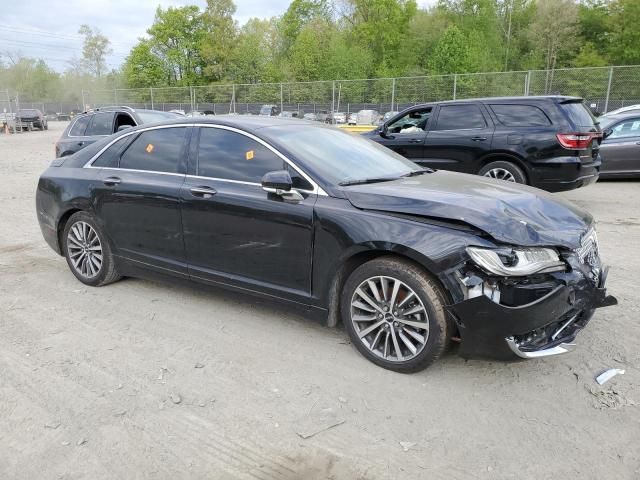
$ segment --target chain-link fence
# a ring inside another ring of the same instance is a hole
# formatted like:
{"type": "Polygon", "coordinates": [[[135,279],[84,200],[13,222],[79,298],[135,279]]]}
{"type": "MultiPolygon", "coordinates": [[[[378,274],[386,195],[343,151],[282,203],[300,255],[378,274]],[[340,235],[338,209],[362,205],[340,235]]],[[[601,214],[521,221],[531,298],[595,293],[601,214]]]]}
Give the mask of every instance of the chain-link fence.
{"type": "Polygon", "coordinates": [[[595,112],[605,112],[627,105],[640,103],[640,66],[617,66],[609,67],[522,71],[353,80],[280,83],[236,84],[217,84],[206,86],[121,89],[79,92],[79,102],[39,102],[35,99],[22,98],[19,102],[13,101],[20,96],[14,92],[0,95],[0,108],[14,111],[18,108],[40,108],[44,113],[72,112],[109,105],[126,105],[136,108],[147,108],[167,111],[180,110],[185,112],[257,114],[263,105],[274,105],[284,111],[294,111],[299,113],[356,112],[363,109],[377,110],[381,113],[400,110],[412,105],[435,101],[482,97],[558,94],[581,96],[595,112]]]}

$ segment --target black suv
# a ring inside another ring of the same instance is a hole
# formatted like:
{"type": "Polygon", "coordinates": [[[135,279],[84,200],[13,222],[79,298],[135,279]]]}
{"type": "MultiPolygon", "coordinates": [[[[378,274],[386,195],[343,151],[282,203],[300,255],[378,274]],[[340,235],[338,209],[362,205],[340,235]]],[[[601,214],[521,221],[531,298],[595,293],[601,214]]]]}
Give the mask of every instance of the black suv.
{"type": "Polygon", "coordinates": [[[390,118],[380,127],[364,135],[425,167],[477,174],[519,183],[524,183],[550,191],[564,191],[591,184],[598,179],[601,162],[599,151],[602,134],[597,122],[581,98],[562,96],[534,96],[475,99],[431,103],[411,107],[390,118]]]}
{"type": "Polygon", "coordinates": [[[23,123],[23,129],[28,127],[25,125],[31,124],[35,128],[42,130],[48,130],[48,124],[46,118],[40,110],[36,109],[20,109],[16,114],[16,119],[23,123]]]}
{"type": "Polygon", "coordinates": [[[175,113],[152,110],[136,109],[124,106],[116,107],[102,107],[79,115],[72,120],[65,130],[55,146],[56,158],[70,155],[104,137],[124,129],[143,124],[179,118],[175,113]]]}

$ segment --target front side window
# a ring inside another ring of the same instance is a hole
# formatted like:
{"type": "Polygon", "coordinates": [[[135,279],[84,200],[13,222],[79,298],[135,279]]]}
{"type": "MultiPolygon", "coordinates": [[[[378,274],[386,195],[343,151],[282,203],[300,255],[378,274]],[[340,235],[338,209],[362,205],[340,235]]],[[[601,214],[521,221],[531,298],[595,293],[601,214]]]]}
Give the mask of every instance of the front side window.
{"type": "Polygon", "coordinates": [[[137,137],[121,157],[119,166],[120,168],[152,171],[158,172],[179,173],[179,167],[181,163],[181,156],[183,144],[186,132],[186,127],[175,127],[151,130],[143,132],[137,137]]]}
{"type": "Polygon", "coordinates": [[[640,118],[633,118],[620,123],[614,127],[613,127],[611,135],[608,137],[609,139],[616,138],[632,137],[636,137],[640,136],[640,118]]]}
{"type": "Polygon", "coordinates": [[[121,153],[126,147],[135,137],[135,135],[128,135],[120,138],[107,148],[92,164],[93,167],[106,167],[113,168],[118,167],[119,159],[121,153]]]}
{"type": "Polygon", "coordinates": [[[94,114],[92,120],[89,125],[85,133],[86,136],[109,135],[113,133],[113,126],[114,112],[105,112],[103,113],[98,113],[94,114]]]}
{"type": "Polygon", "coordinates": [[[284,169],[285,161],[266,147],[245,135],[219,128],[201,128],[198,152],[198,158],[197,175],[215,178],[256,183],[260,183],[265,173],[284,169]]]}
{"type": "Polygon", "coordinates": [[[91,115],[86,115],[88,116],[79,117],[75,122],[69,133],[70,136],[84,136],[88,125],[91,119],[91,115]]]}
{"type": "Polygon", "coordinates": [[[391,133],[403,134],[416,133],[420,133],[425,131],[429,119],[433,109],[429,108],[427,109],[416,110],[408,113],[392,123],[388,127],[388,131],[391,133]]]}
{"type": "Polygon", "coordinates": [[[487,126],[483,115],[480,109],[477,105],[467,104],[469,105],[445,105],[440,107],[436,126],[434,130],[449,130],[472,129],[484,128],[487,126]]]}
{"type": "Polygon", "coordinates": [[[550,126],[551,122],[544,112],[538,107],[530,105],[517,105],[495,104],[490,106],[500,123],[506,126],[515,127],[544,126],[550,126]]]}

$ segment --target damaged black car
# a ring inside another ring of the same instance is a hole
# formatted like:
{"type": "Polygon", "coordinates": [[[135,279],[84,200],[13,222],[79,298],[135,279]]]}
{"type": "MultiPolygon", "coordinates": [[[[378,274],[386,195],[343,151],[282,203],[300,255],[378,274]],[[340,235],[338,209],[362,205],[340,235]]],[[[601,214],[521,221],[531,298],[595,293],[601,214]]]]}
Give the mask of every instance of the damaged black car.
{"type": "Polygon", "coordinates": [[[455,339],[461,355],[500,358],[536,358],[569,351],[597,308],[617,303],[606,291],[607,269],[601,263],[593,217],[572,204],[537,189],[489,178],[422,168],[386,148],[364,138],[312,122],[282,118],[221,116],[199,120],[183,119],[130,129],[102,140],[70,156],[55,160],[39,179],[36,198],[37,215],[44,238],[55,251],[66,258],[70,271],[84,284],[98,287],[128,276],[178,278],[297,304],[327,319],[330,327],[342,322],[357,350],[377,365],[400,372],[416,372],[433,363],[455,339]]]}

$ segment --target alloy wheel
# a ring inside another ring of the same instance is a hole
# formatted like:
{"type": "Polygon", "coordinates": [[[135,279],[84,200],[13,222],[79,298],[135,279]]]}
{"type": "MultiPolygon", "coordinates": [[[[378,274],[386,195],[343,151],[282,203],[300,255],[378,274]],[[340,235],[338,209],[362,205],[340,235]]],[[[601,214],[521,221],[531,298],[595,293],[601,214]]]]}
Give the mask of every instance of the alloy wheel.
{"type": "Polygon", "coordinates": [[[67,238],[67,247],[69,258],[73,267],[77,273],[89,279],[97,276],[101,271],[103,260],[103,252],[100,240],[95,230],[87,223],[83,221],[77,221],[69,230],[67,238]]]}
{"type": "Polygon", "coordinates": [[[398,279],[386,276],[377,276],[368,278],[360,284],[353,294],[351,302],[351,320],[358,336],[364,345],[374,354],[387,361],[396,362],[410,360],[418,355],[425,347],[429,334],[429,324],[427,312],[422,302],[416,293],[406,284],[398,279]]]}
{"type": "Polygon", "coordinates": [[[486,172],[483,176],[516,183],[516,180],[513,174],[507,170],[503,168],[495,168],[486,172]]]}

